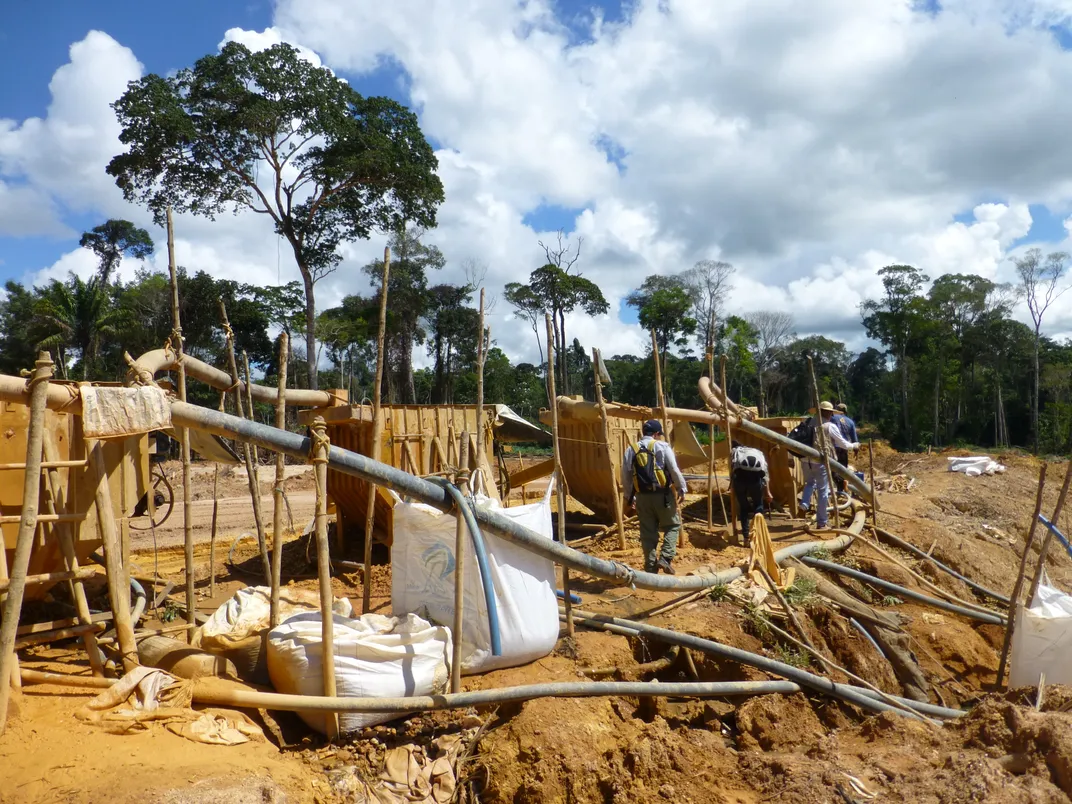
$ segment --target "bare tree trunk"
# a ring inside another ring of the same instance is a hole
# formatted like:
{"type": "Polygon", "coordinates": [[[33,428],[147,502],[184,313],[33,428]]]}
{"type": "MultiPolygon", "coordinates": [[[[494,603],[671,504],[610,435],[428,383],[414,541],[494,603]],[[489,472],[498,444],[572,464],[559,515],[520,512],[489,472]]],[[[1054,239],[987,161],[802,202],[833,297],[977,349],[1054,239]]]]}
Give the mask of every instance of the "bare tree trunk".
{"type": "Polygon", "coordinates": [[[1039,328],[1037,325],[1035,331],[1035,335],[1033,357],[1033,367],[1034,371],[1033,382],[1033,399],[1032,422],[1033,453],[1038,455],[1039,449],[1039,343],[1040,339],[1039,328]]]}
{"type": "Polygon", "coordinates": [[[559,356],[562,387],[561,393],[568,396],[571,393],[568,379],[568,348],[566,344],[566,335],[564,317],[564,311],[560,309],[558,314],[559,322],[558,343],[560,352],[559,356]]]}
{"type": "Polygon", "coordinates": [[[912,440],[910,422],[908,388],[908,368],[906,359],[903,349],[900,356],[901,368],[901,390],[903,414],[904,429],[907,442],[910,444],[912,440]]]}
{"type": "Polygon", "coordinates": [[[764,378],[764,372],[761,370],[757,371],[759,390],[759,413],[761,418],[765,418],[767,415],[766,398],[766,392],[764,378]]]}
{"type": "Polygon", "coordinates": [[[306,332],[305,336],[307,357],[307,377],[309,390],[318,390],[318,379],[315,324],[316,326],[316,310],[313,278],[307,267],[299,265],[303,277],[306,305],[306,332]]]}
{"type": "Polygon", "coordinates": [[[935,377],[934,393],[933,412],[933,423],[932,442],[934,446],[940,446],[939,433],[939,420],[942,366],[939,362],[935,377]]]}

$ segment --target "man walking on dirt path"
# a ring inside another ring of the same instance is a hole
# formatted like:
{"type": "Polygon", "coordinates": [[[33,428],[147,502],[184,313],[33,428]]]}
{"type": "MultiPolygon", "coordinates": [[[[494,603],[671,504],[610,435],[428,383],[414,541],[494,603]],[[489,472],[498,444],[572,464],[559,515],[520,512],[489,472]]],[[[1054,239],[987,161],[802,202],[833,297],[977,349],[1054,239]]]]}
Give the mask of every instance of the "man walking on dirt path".
{"type": "MultiPolygon", "coordinates": [[[[816,513],[817,518],[816,527],[824,530],[828,524],[829,480],[823,459],[801,458],[805,477],[805,483],[802,494],[801,508],[805,513],[810,510],[811,495],[814,489],[818,497],[816,513]]],[[[812,447],[821,451],[824,440],[829,459],[835,461],[835,449],[858,450],[860,444],[846,440],[837,425],[832,421],[834,406],[828,401],[821,401],[819,413],[825,438],[821,441],[816,434],[812,447]]]]}
{"type": "MultiPolygon", "coordinates": [[[[835,423],[845,439],[851,442],[858,442],[856,423],[847,415],[847,407],[845,403],[838,403],[836,407],[837,412],[832,415],[831,421],[835,423]]],[[[848,460],[848,451],[839,447],[835,449],[836,461],[847,469],[849,465],[848,460]]],[[[834,480],[839,493],[846,493],[846,480],[839,476],[834,480]]]]}
{"type": "Polygon", "coordinates": [[[753,517],[758,513],[766,513],[766,503],[773,501],[769,486],[769,475],[766,459],[762,451],[756,448],[743,446],[733,440],[730,461],[731,484],[737,503],[743,539],[743,546],[750,546],[750,527],[753,517]]]}
{"type": "Polygon", "coordinates": [[[674,451],[665,439],[661,422],[653,419],[643,423],[641,440],[626,449],[622,471],[622,479],[628,514],[635,509],[638,519],[646,572],[655,573],[661,570],[670,575],[676,574],[672,566],[681,527],[680,507],[687,490],[686,480],[678,467],[674,451]],[[659,545],[662,531],[662,548],[660,552],[659,545]]]}

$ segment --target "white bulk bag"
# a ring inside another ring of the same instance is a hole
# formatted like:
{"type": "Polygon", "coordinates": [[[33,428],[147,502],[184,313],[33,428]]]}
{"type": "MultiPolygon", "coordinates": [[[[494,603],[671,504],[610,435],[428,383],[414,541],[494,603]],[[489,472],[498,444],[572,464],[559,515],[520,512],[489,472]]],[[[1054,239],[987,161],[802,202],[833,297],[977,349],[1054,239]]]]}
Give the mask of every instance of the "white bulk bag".
{"type": "Polygon", "coordinates": [[[1037,685],[1043,672],[1046,684],[1059,684],[1072,685],[1072,597],[1041,583],[1029,607],[1021,609],[1015,625],[1011,651],[1010,688],[1037,685]]]}
{"type": "MultiPolygon", "coordinates": [[[[366,613],[356,620],[334,614],[334,658],[337,694],[341,697],[365,697],[386,698],[431,695],[446,692],[449,681],[449,662],[452,644],[449,629],[433,625],[414,615],[398,618],[366,613]]],[[[316,696],[324,695],[323,678],[322,622],[319,611],[295,615],[268,633],[267,664],[272,684],[280,693],[316,696]]],[[[348,732],[401,717],[404,713],[339,713],[340,732],[348,732]]],[[[322,714],[302,712],[300,716],[314,730],[325,732],[325,719],[322,714]]]]}
{"type": "MultiPolygon", "coordinates": [[[[264,654],[264,642],[270,626],[270,587],[257,586],[240,589],[225,603],[216,610],[195,635],[194,646],[231,660],[235,665],[241,678],[265,684],[268,678],[264,654]]],[[[320,611],[319,591],[284,586],[280,591],[280,623],[296,614],[308,611],[320,611]]],[[[351,617],[353,610],[348,598],[334,598],[333,612],[351,617]]]]}
{"type": "Polygon", "coordinates": [[[950,472],[960,472],[969,477],[976,477],[983,474],[992,475],[996,473],[1002,473],[1006,472],[1006,467],[987,456],[976,456],[972,457],[951,457],[947,458],[950,472]]]}
{"type": "MultiPolygon", "coordinates": [[[[558,604],[555,593],[555,563],[482,530],[498,610],[502,656],[492,656],[487,606],[477,560],[471,541],[466,542],[464,574],[464,612],[462,640],[462,673],[469,674],[530,663],[552,652],[559,636],[558,604]]],[[[415,611],[442,625],[453,625],[456,518],[425,504],[399,502],[394,506],[392,557],[392,610],[396,616],[415,611]]],[[[550,500],[553,481],[541,503],[505,508],[485,495],[476,495],[477,506],[490,509],[540,534],[549,541],[553,539],[550,500]]]]}

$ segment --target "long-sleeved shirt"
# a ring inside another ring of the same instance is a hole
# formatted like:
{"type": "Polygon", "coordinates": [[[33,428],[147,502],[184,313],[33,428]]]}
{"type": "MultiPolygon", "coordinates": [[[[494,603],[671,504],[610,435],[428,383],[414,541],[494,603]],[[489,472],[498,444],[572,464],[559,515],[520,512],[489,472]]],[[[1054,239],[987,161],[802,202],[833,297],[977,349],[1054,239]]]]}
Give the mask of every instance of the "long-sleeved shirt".
{"type": "MultiPolygon", "coordinates": [[[[664,470],[668,475],[672,485],[682,495],[687,493],[687,483],[677,464],[675,455],[671,446],[667,443],[648,436],[641,439],[640,445],[645,446],[652,451],[655,457],[656,467],[664,470]]],[[[635,453],[631,444],[626,450],[622,470],[622,483],[625,496],[627,500],[632,500],[635,494],[633,478],[633,465],[635,453]]]]}
{"type": "Polygon", "coordinates": [[[831,420],[836,423],[842,434],[849,442],[859,442],[855,421],[845,414],[839,413],[831,417],[831,420]]]}
{"type": "Polygon", "coordinates": [[[849,441],[843,434],[838,424],[831,419],[823,423],[823,428],[826,439],[835,449],[841,449],[846,451],[853,450],[858,445],[853,441],[849,441]]]}

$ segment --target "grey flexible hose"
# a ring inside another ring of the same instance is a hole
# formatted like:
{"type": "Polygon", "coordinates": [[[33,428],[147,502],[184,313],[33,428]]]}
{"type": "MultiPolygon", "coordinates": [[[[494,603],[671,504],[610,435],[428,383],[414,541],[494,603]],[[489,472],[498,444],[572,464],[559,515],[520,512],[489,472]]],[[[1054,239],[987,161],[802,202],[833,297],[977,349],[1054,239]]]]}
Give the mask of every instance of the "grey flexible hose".
{"type": "Polygon", "coordinates": [[[1010,601],[1008,597],[985,587],[949,567],[926,552],[888,531],[877,527],[871,527],[876,535],[928,562],[953,577],[961,581],[978,593],[1008,605],[1010,601]]]}
{"type": "Polygon", "coordinates": [[[805,556],[800,560],[808,566],[844,575],[893,593],[903,595],[918,602],[989,624],[1002,625],[1006,624],[1006,619],[998,614],[988,614],[978,610],[970,609],[916,592],[901,586],[836,563],[805,556]]]}

